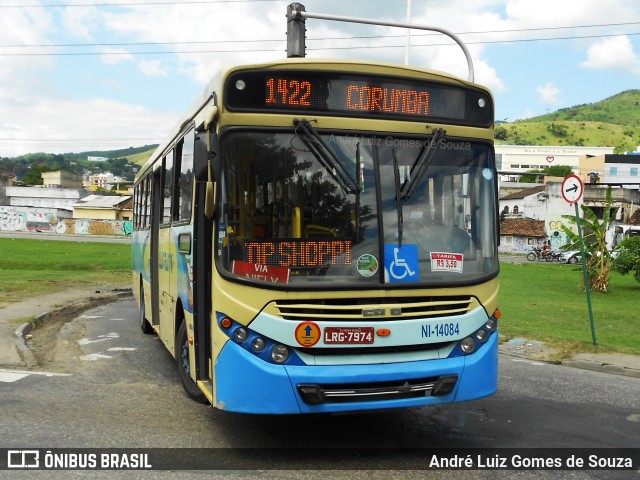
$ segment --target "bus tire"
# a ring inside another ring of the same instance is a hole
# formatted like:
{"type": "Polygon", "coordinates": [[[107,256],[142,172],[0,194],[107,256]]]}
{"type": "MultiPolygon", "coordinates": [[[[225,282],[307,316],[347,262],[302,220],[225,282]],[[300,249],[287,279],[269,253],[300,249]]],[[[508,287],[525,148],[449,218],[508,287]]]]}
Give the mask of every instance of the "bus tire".
{"type": "Polygon", "coordinates": [[[150,334],[154,332],[154,329],[146,318],[146,310],[144,292],[144,288],[141,284],[140,289],[140,300],[139,317],[140,325],[141,329],[144,334],[150,334]]]}
{"type": "Polygon", "coordinates": [[[186,324],[184,318],[181,323],[176,336],[175,351],[175,356],[178,373],[182,384],[188,396],[198,403],[209,403],[207,398],[192,379],[190,375],[190,371],[188,343],[186,324]]]}

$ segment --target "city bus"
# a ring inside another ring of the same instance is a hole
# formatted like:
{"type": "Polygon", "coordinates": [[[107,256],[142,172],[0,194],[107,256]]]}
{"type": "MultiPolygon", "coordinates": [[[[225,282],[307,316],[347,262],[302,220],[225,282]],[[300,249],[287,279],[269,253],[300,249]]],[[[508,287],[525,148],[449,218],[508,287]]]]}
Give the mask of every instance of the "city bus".
{"type": "Polygon", "coordinates": [[[237,66],[217,76],[137,174],[134,189],[133,288],[143,332],[157,334],[176,361],[179,377],[187,393],[194,399],[228,411],[264,414],[328,413],[434,405],[471,400],[491,395],[497,389],[498,333],[497,179],[493,142],[494,108],[488,89],[445,73],[408,66],[359,61],[289,58],[262,64],[237,66]]]}

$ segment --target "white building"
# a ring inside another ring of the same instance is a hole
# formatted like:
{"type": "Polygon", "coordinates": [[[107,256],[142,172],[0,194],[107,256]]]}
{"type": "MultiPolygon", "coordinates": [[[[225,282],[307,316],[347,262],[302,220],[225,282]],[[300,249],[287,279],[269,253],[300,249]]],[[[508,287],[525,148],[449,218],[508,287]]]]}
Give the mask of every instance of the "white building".
{"type": "Polygon", "coordinates": [[[501,181],[518,181],[520,175],[532,170],[540,170],[550,166],[569,166],[574,172],[578,172],[581,157],[592,157],[613,154],[614,147],[553,146],[508,145],[495,145],[497,169],[502,173],[501,181]]]}
{"type": "Polygon", "coordinates": [[[6,188],[6,195],[8,202],[8,206],[46,208],[67,210],[71,212],[75,203],[90,193],[81,189],[65,189],[34,187],[18,187],[12,186],[6,188]]]}
{"type": "MultiPolygon", "coordinates": [[[[525,253],[534,243],[538,244],[542,240],[549,240],[552,249],[556,250],[570,242],[562,228],[564,226],[577,233],[576,224],[565,217],[575,217],[575,206],[570,204],[563,198],[561,190],[562,181],[554,180],[542,185],[536,185],[503,195],[499,201],[501,225],[508,226],[509,233],[515,240],[503,238],[505,244],[500,246],[500,252],[516,252],[525,253]],[[547,238],[532,240],[536,235],[531,233],[536,221],[543,221],[547,238]],[[528,242],[518,242],[518,237],[528,238],[528,242]],[[527,220],[529,224],[513,221],[518,219],[527,220]]],[[[615,188],[611,189],[612,199],[612,206],[615,210],[615,215],[611,218],[621,223],[635,223],[640,211],[640,189],[615,188]]],[[[589,207],[599,218],[603,217],[606,206],[606,185],[586,185],[581,203],[589,207]]]]}
{"type": "Polygon", "coordinates": [[[126,183],[126,179],[123,177],[113,175],[111,172],[98,173],[100,174],[90,175],[88,178],[88,185],[85,186],[90,189],[101,188],[107,190],[111,190],[112,187],[117,186],[123,183],[126,183]]]}

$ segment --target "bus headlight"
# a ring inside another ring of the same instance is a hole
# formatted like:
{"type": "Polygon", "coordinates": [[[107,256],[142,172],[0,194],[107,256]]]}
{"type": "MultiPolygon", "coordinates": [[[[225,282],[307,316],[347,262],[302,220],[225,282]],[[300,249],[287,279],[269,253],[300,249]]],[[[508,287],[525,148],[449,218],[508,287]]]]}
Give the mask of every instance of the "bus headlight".
{"type": "Polygon", "coordinates": [[[238,327],[240,328],[235,329],[233,333],[233,337],[238,343],[242,343],[243,342],[247,339],[248,335],[248,333],[246,329],[242,327],[238,327]]]}
{"type": "Polygon", "coordinates": [[[281,344],[277,344],[272,348],[271,353],[271,357],[274,362],[280,364],[285,363],[289,356],[289,350],[286,346],[281,344]]]}
{"type": "Polygon", "coordinates": [[[235,346],[244,350],[263,361],[272,364],[285,365],[304,365],[304,363],[296,353],[296,350],[266,336],[263,333],[254,331],[250,327],[243,325],[221,312],[217,312],[217,319],[221,332],[227,336],[235,346]]]}
{"type": "Polygon", "coordinates": [[[480,329],[476,331],[475,335],[476,339],[480,341],[481,342],[485,342],[487,339],[489,335],[486,330],[482,329],[480,329]]]}
{"type": "Polygon", "coordinates": [[[491,333],[495,331],[497,327],[497,321],[494,319],[496,318],[489,318],[485,325],[486,330],[491,333]]]}
{"type": "Polygon", "coordinates": [[[265,348],[266,345],[264,340],[259,337],[257,337],[253,339],[251,343],[251,347],[254,352],[258,353],[262,352],[265,348]]]}
{"type": "Polygon", "coordinates": [[[476,341],[471,337],[465,337],[460,343],[460,347],[464,354],[472,354],[476,347],[476,341]]]}

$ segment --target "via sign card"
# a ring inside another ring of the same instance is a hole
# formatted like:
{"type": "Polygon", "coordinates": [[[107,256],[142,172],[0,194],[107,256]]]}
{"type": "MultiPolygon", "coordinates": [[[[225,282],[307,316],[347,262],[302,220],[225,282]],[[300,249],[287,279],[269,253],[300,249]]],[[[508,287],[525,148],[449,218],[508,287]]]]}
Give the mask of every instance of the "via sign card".
{"type": "Polygon", "coordinates": [[[562,195],[565,201],[570,204],[575,204],[579,202],[582,197],[584,189],[583,183],[577,175],[571,174],[564,178],[561,188],[562,195]]]}

